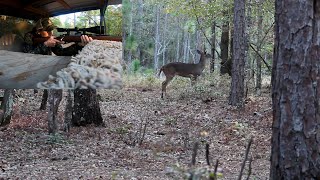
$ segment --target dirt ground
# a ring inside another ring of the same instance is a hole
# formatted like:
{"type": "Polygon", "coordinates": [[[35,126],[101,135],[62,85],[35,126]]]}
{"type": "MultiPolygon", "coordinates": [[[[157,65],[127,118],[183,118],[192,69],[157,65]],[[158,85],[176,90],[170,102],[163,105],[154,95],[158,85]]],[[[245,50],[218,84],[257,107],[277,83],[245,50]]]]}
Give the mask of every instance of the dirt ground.
{"type": "Polygon", "coordinates": [[[228,105],[227,96],[218,93],[214,96],[201,96],[201,89],[197,91],[200,96],[195,96],[188,90],[181,90],[175,94],[175,89],[169,90],[167,98],[163,100],[160,99],[160,90],[152,88],[141,88],[127,87],[121,90],[98,90],[101,97],[100,108],[107,127],[72,127],[69,133],[63,132],[63,116],[65,97],[59,110],[60,125],[60,135],[49,136],[47,129],[47,112],[38,110],[40,106],[42,91],[35,95],[32,90],[19,91],[20,96],[15,98],[14,114],[10,125],[0,130],[0,179],[163,179],[181,179],[193,169],[209,169],[213,171],[215,162],[219,159],[219,179],[234,179],[238,177],[248,141],[253,136],[253,142],[249,154],[252,161],[250,168],[247,162],[243,177],[247,178],[249,168],[251,172],[250,179],[268,179],[269,173],[269,168],[272,115],[270,94],[266,93],[259,97],[253,96],[248,97],[244,108],[237,108],[228,105]],[[200,142],[195,167],[190,166],[194,146],[195,142],[200,142]],[[205,155],[205,143],[210,144],[210,166],[207,166],[205,155]]]}

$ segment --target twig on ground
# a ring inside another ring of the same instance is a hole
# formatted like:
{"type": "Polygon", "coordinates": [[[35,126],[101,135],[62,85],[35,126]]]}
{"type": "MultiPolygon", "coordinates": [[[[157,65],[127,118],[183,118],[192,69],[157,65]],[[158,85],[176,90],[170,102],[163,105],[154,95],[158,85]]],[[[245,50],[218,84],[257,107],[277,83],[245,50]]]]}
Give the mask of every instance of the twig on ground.
{"type": "Polygon", "coordinates": [[[251,137],[248,142],[248,144],[246,148],[245,157],[242,163],[241,169],[240,172],[238,179],[239,180],[241,180],[242,176],[246,161],[247,161],[249,151],[253,140],[253,137],[251,137]]]}
{"type": "Polygon", "coordinates": [[[216,180],[217,178],[217,173],[219,160],[217,158],[214,170],[214,173],[213,180],[216,180]]]}
{"type": "Polygon", "coordinates": [[[183,138],[184,150],[187,150],[189,142],[189,135],[188,130],[185,126],[184,129],[182,133],[183,133],[183,137],[181,138],[183,138]]]}
{"type": "Polygon", "coordinates": [[[146,131],[147,123],[148,125],[148,120],[146,120],[144,126],[142,136],[140,138],[139,145],[141,145],[144,139],[146,131]]]}
{"type": "Polygon", "coordinates": [[[207,165],[210,166],[209,153],[209,145],[210,144],[206,143],[206,157],[207,165]]]}
{"type": "Polygon", "coordinates": [[[193,165],[194,166],[196,162],[197,151],[199,147],[199,142],[196,142],[194,145],[192,157],[191,165],[193,165]]]}
{"type": "Polygon", "coordinates": [[[249,180],[250,176],[252,172],[252,165],[251,167],[252,161],[252,157],[250,157],[249,162],[248,169],[248,173],[247,180],[249,180]]]}

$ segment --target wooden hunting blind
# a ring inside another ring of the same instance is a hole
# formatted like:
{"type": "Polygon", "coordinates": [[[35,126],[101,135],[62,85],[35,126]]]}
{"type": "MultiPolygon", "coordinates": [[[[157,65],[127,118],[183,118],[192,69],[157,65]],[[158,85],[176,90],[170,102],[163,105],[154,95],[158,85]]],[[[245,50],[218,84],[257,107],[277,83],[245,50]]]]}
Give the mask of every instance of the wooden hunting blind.
{"type": "MultiPolygon", "coordinates": [[[[41,81],[43,81],[50,75],[55,75],[55,73],[65,67],[70,63],[71,57],[64,56],[64,57],[28,54],[20,52],[11,52],[15,50],[9,46],[15,39],[16,34],[12,33],[5,35],[0,33],[0,89],[15,88],[17,89],[22,88],[37,88],[36,84],[41,81]]],[[[5,16],[10,16],[28,20],[37,20],[46,17],[52,17],[72,13],[93,10],[100,10],[100,26],[106,28],[104,16],[108,5],[117,5],[122,3],[122,0],[11,0],[9,1],[0,1],[0,15],[5,16]]]]}
{"type": "Polygon", "coordinates": [[[91,10],[95,10],[100,9],[108,5],[117,5],[122,3],[122,0],[2,0],[0,3],[0,15],[7,15],[27,19],[31,19],[36,20],[40,18],[47,17],[52,17],[60,15],[78,12],[91,10]]]}

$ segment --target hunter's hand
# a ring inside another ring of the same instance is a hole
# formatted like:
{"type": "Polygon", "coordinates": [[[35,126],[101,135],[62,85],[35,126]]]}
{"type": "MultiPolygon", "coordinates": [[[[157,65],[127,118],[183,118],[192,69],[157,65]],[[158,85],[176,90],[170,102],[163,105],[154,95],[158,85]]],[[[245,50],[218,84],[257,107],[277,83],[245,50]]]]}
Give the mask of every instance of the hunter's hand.
{"type": "Polygon", "coordinates": [[[62,42],[56,39],[53,38],[55,37],[51,36],[48,40],[44,42],[44,45],[48,47],[54,47],[58,44],[62,44],[60,43],[62,42]]]}
{"type": "Polygon", "coordinates": [[[81,35],[80,39],[81,37],[81,43],[79,43],[80,46],[84,46],[93,40],[92,37],[90,37],[86,35],[81,35]]]}

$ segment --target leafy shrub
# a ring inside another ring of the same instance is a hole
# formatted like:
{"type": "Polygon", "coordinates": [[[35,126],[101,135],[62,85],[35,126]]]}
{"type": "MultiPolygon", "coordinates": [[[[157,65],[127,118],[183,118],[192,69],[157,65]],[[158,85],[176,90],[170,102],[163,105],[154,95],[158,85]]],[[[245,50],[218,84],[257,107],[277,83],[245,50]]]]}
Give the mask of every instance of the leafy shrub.
{"type": "Polygon", "coordinates": [[[135,73],[136,73],[140,70],[141,66],[140,60],[136,59],[135,58],[132,62],[132,72],[135,73]]]}
{"type": "Polygon", "coordinates": [[[148,76],[146,77],[150,76],[154,76],[155,73],[153,69],[149,68],[148,68],[143,71],[143,75],[148,76]]]}

